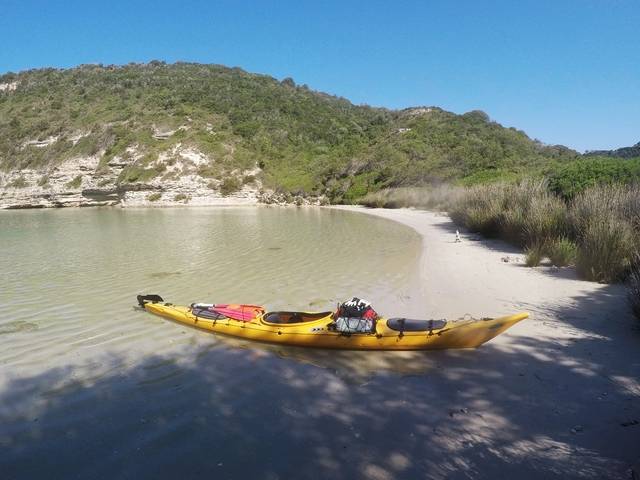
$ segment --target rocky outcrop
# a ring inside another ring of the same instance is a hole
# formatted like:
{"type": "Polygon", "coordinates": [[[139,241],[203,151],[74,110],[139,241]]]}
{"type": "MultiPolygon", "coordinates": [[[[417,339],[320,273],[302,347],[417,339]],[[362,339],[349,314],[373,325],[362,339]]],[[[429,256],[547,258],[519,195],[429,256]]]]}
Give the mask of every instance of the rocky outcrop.
{"type": "Polygon", "coordinates": [[[0,92],[10,92],[15,91],[18,86],[18,82],[16,81],[12,81],[14,82],[10,82],[0,83],[0,92]]]}
{"type": "Polygon", "coordinates": [[[106,175],[97,175],[96,170],[99,160],[97,156],[77,158],[62,163],[56,167],[44,170],[32,169],[25,169],[17,172],[5,173],[0,173],[0,208],[40,208],[51,207],[111,205],[117,203],[117,196],[113,193],[116,184],[106,175]],[[95,192],[102,190],[110,193],[99,199],[96,195],[90,197],[85,197],[82,192],[86,189],[95,192]]]}
{"type": "MultiPolygon", "coordinates": [[[[0,209],[102,206],[138,207],[144,206],[197,205],[235,205],[256,204],[264,193],[259,178],[261,172],[259,167],[251,170],[230,172],[222,179],[199,175],[199,167],[210,164],[210,159],[199,151],[178,145],[169,152],[160,155],[148,168],[161,172],[143,181],[132,181],[122,178],[126,168],[140,157],[135,147],[128,149],[126,156],[114,158],[108,162],[104,163],[104,152],[98,152],[92,156],[72,158],[45,169],[25,169],[15,172],[0,172],[0,209]],[[233,179],[231,188],[224,182],[233,179]]],[[[37,143],[31,143],[28,148],[38,148],[37,143]]]]}
{"type": "Polygon", "coordinates": [[[286,193],[275,192],[271,190],[259,191],[258,199],[259,203],[270,205],[276,205],[283,206],[287,205],[306,206],[314,206],[327,205],[330,203],[328,198],[326,196],[308,197],[286,193]]]}

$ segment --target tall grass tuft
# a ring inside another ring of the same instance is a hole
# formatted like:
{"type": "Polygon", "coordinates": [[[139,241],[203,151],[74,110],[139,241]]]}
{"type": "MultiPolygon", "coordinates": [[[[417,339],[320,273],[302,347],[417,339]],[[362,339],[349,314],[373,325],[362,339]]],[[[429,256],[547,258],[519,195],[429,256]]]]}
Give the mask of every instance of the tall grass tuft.
{"type": "Polygon", "coordinates": [[[580,231],[579,246],[576,266],[583,277],[589,280],[607,283],[622,280],[629,271],[636,248],[636,241],[633,229],[627,222],[615,217],[600,217],[588,221],[586,227],[580,231]]]}
{"type": "Polygon", "coordinates": [[[577,267],[582,276],[588,279],[601,282],[611,282],[623,279],[629,272],[640,238],[640,224],[638,219],[640,203],[640,188],[618,185],[607,185],[588,189],[576,197],[570,206],[569,220],[571,232],[579,246],[577,261],[577,267]]]}
{"type": "Polygon", "coordinates": [[[576,244],[568,238],[564,237],[557,239],[548,246],[547,251],[548,256],[552,264],[559,267],[574,265],[576,261],[578,248],[576,244]]]}
{"type": "Polygon", "coordinates": [[[454,221],[463,225],[472,231],[478,232],[486,236],[493,237],[499,236],[500,230],[500,221],[504,208],[505,188],[504,184],[491,184],[472,187],[466,190],[452,206],[450,210],[450,214],[454,221]]]}
{"type": "Polygon", "coordinates": [[[539,265],[544,257],[545,247],[543,244],[533,244],[525,249],[525,265],[528,267],[535,267],[539,265]]]}
{"type": "Polygon", "coordinates": [[[522,227],[525,244],[537,243],[542,244],[546,244],[551,242],[555,239],[562,237],[567,233],[567,208],[564,202],[557,197],[544,190],[535,192],[529,199],[523,215],[524,221],[522,227]]]}
{"type": "Polygon", "coordinates": [[[587,227],[590,222],[610,217],[615,217],[629,224],[636,230],[640,229],[640,186],[605,185],[587,189],[576,197],[570,205],[570,220],[573,233],[577,236],[587,227]]]}

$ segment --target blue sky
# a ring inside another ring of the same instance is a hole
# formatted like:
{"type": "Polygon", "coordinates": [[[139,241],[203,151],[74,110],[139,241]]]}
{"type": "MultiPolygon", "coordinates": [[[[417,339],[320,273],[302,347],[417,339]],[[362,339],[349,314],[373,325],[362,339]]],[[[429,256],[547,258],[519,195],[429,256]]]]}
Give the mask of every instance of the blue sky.
{"type": "Polygon", "coordinates": [[[388,1],[187,1],[62,1],[0,0],[0,73],[47,66],[68,67],[83,63],[117,64],[162,59],[224,64],[281,78],[288,76],[313,88],[346,97],[354,102],[393,108],[421,105],[435,105],[460,113],[479,108],[504,125],[517,127],[547,143],[561,143],[580,150],[626,146],[640,142],[640,0],[492,0],[388,1]]]}

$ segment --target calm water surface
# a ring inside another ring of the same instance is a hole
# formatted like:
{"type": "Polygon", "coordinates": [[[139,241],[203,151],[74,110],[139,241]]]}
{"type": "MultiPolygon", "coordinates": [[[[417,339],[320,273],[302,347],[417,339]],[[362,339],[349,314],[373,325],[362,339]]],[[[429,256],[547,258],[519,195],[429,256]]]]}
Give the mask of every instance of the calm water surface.
{"type": "Polygon", "coordinates": [[[422,371],[422,363],[402,354],[363,354],[359,352],[325,352],[259,345],[219,337],[172,323],[133,309],[137,293],[158,293],[176,304],[195,301],[261,303],[273,308],[332,309],[337,302],[356,295],[372,300],[381,313],[416,315],[423,304],[415,290],[421,241],[415,232],[399,224],[355,213],[322,209],[229,208],[219,209],[75,210],[0,212],[0,470],[3,478],[156,478],[160,475],[212,476],[216,478],[316,478],[320,472],[348,479],[371,463],[360,457],[362,465],[340,466],[355,452],[363,434],[377,425],[367,420],[365,428],[355,425],[372,411],[366,404],[373,401],[359,386],[371,384],[371,375],[384,371],[389,389],[406,388],[402,375],[422,371]]]}

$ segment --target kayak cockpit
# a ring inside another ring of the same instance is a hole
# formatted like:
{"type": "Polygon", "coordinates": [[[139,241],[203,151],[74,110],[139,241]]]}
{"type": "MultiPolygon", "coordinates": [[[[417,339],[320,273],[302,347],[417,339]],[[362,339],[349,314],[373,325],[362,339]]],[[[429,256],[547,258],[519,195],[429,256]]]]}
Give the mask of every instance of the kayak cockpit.
{"type": "Polygon", "coordinates": [[[329,319],[333,312],[321,312],[317,313],[280,311],[265,313],[262,319],[263,323],[276,325],[289,324],[296,324],[314,322],[325,318],[329,319]]]}

